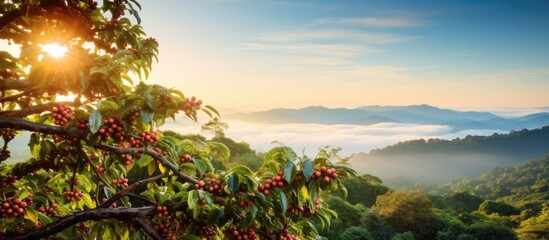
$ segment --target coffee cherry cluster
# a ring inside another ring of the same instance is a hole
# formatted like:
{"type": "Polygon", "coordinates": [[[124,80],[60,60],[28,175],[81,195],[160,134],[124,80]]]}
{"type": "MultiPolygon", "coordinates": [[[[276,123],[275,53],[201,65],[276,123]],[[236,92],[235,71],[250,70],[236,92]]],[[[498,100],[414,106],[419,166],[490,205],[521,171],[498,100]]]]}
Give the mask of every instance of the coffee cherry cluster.
{"type": "Polygon", "coordinates": [[[106,171],[106,169],[103,163],[99,162],[99,163],[95,165],[95,167],[99,173],[102,173],[106,171]]]}
{"type": "Polygon", "coordinates": [[[216,239],[213,237],[217,236],[217,231],[212,227],[206,227],[202,226],[197,231],[198,235],[201,239],[205,239],[207,240],[216,239]]]}
{"type": "Polygon", "coordinates": [[[11,141],[15,136],[15,134],[9,129],[2,128],[4,129],[0,129],[0,134],[3,138],[4,141],[7,142],[11,141]]]}
{"type": "Polygon", "coordinates": [[[9,187],[13,187],[18,178],[17,176],[13,175],[7,175],[3,177],[2,178],[2,187],[5,188],[9,187]]]}
{"type": "MultiPolygon", "coordinates": [[[[163,156],[164,157],[165,157],[169,154],[165,151],[163,151],[159,148],[155,148],[156,153],[157,153],[163,156]]],[[[155,159],[155,164],[158,165],[162,162],[161,161],[160,159],[155,159]]]]}
{"type": "Polygon", "coordinates": [[[78,133],[81,135],[87,134],[88,133],[89,125],[89,120],[87,119],[79,119],[77,123],[76,122],[76,126],[79,131],[78,133]]]}
{"type": "Polygon", "coordinates": [[[192,157],[192,155],[188,153],[186,153],[182,155],[179,160],[182,163],[186,163],[191,161],[192,157]]]}
{"type": "Polygon", "coordinates": [[[59,103],[58,105],[52,108],[52,115],[54,119],[54,123],[59,126],[63,126],[64,125],[71,120],[75,118],[75,117],[71,108],[69,105],[59,103]]]}
{"type": "Polygon", "coordinates": [[[187,116],[191,116],[194,118],[196,118],[197,112],[196,114],[196,110],[200,109],[202,102],[201,100],[197,100],[194,96],[189,99],[190,98],[186,98],[182,103],[181,101],[180,106],[184,112],[187,116]]]}
{"type": "Polygon", "coordinates": [[[57,215],[57,211],[56,210],[59,206],[55,202],[51,201],[50,202],[50,203],[46,205],[42,206],[38,208],[38,211],[45,215],[49,216],[53,216],[57,215]]]}
{"type": "Polygon", "coordinates": [[[23,218],[25,209],[28,206],[32,204],[32,196],[30,199],[28,198],[24,200],[19,199],[11,197],[10,197],[3,201],[0,208],[0,216],[1,218],[8,217],[16,217],[23,218]]]}
{"type": "Polygon", "coordinates": [[[158,135],[157,137],[157,132],[155,131],[153,131],[149,133],[147,132],[141,132],[140,136],[142,137],[143,141],[143,142],[147,143],[151,145],[154,145],[160,139],[158,135]]]}
{"type": "Polygon", "coordinates": [[[194,188],[197,189],[207,191],[215,195],[221,196],[225,195],[225,193],[224,189],[226,185],[225,183],[221,183],[219,180],[212,178],[204,178],[203,180],[199,180],[199,182],[195,184],[194,183],[194,188]]]}
{"type": "Polygon", "coordinates": [[[121,175],[118,179],[113,179],[112,182],[113,184],[118,186],[124,188],[128,187],[128,179],[121,175]]]}
{"type": "Polygon", "coordinates": [[[156,208],[157,213],[154,220],[153,221],[153,227],[157,232],[161,233],[164,239],[177,239],[176,235],[174,233],[175,224],[173,222],[172,224],[173,217],[170,215],[168,210],[166,206],[158,205],[156,208]]]}
{"type": "Polygon", "coordinates": [[[2,148],[0,151],[0,162],[1,162],[11,157],[11,151],[7,148],[2,148]]]}
{"type": "Polygon", "coordinates": [[[103,120],[103,124],[98,131],[99,132],[101,141],[105,141],[110,137],[115,141],[120,142],[124,140],[124,132],[123,134],[124,123],[117,118],[111,118],[113,117],[103,120]]]}
{"type": "Polygon", "coordinates": [[[86,234],[87,234],[90,229],[91,228],[84,223],[82,222],[80,223],[76,226],[77,230],[81,235],[86,234]]]}
{"type": "Polygon", "coordinates": [[[266,180],[265,184],[261,184],[258,186],[258,190],[259,192],[263,192],[265,195],[269,195],[270,193],[270,189],[279,187],[280,188],[286,185],[286,181],[284,177],[284,173],[283,172],[279,172],[274,178],[268,179],[266,180]]]}
{"type": "Polygon", "coordinates": [[[245,208],[249,207],[253,205],[253,203],[252,199],[248,198],[249,199],[239,199],[238,204],[241,207],[245,208]]]}
{"type": "Polygon", "coordinates": [[[76,188],[72,191],[70,190],[66,190],[65,193],[65,200],[68,202],[73,202],[82,200],[83,194],[79,188],[76,188]]]}
{"type": "Polygon", "coordinates": [[[288,233],[288,229],[283,229],[282,233],[279,233],[275,239],[284,240],[298,240],[299,238],[295,235],[290,234],[288,233]]]}
{"type": "Polygon", "coordinates": [[[324,182],[329,183],[331,182],[331,179],[337,179],[338,177],[337,170],[334,168],[329,168],[326,166],[322,166],[321,165],[320,170],[315,170],[312,176],[312,178],[322,178],[324,182]]]}
{"type": "Polygon", "coordinates": [[[141,112],[137,109],[135,110],[134,110],[126,114],[125,115],[125,119],[126,119],[132,122],[141,116],[140,113],[141,112]]]}
{"type": "Polygon", "coordinates": [[[257,239],[258,236],[253,228],[249,228],[247,229],[241,228],[239,229],[234,225],[230,227],[223,230],[224,236],[225,234],[226,239],[257,239]]]}

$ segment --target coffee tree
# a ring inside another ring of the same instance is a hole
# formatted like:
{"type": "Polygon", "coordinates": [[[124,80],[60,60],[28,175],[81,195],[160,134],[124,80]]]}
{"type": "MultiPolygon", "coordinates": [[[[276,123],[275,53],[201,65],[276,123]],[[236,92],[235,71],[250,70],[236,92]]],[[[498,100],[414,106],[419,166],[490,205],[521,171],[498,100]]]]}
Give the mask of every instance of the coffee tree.
{"type": "Polygon", "coordinates": [[[264,166],[255,173],[245,166],[237,166],[224,172],[212,168],[211,161],[228,159],[230,153],[224,145],[214,142],[179,140],[162,134],[159,128],[165,120],[183,114],[192,119],[197,120],[197,112],[202,111],[211,117],[218,114],[216,110],[193,97],[187,97],[180,91],[144,82],[158,53],[156,40],[146,36],[140,24],[139,3],[134,0],[105,0],[101,3],[91,0],[7,0],[0,2],[0,37],[2,41],[18,48],[18,52],[0,51],[0,131],[3,145],[0,150],[0,239],[38,239],[48,237],[59,239],[309,239],[318,237],[315,225],[325,227],[336,213],[326,207],[321,198],[334,189],[347,193],[339,179],[354,176],[354,170],[331,162],[338,160],[332,153],[323,150],[313,159],[298,157],[292,149],[282,146],[266,152],[264,166]],[[5,164],[11,155],[10,144],[13,139],[29,135],[28,148],[31,157],[16,164],[5,164]],[[62,96],[72,96],[72,101],[60,100],[62,96]]]}

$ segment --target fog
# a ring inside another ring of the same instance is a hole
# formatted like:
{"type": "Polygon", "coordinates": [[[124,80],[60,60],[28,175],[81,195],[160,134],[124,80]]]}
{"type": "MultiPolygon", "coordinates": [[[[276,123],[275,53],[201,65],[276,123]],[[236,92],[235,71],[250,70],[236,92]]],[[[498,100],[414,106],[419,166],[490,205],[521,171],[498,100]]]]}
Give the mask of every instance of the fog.
{"type": "MultiPolygon", "coordinates": [[[[253,149],[260,151],[266,151],[278,145],[272,141],[279,141],[301,153],[303,149],[308,156],[315,155],[318,149],[327,145],[342,147],[342,154],[347,155],[360,152],[366,153],[375,148],[380,148],[403,141],[422,138],[426,139],[431,138],[452,139],[469,135],[490,135],[495,132],[504,133],[508,131],[492,130],[468,130],[455,132],[451,127],[443,125],[426,125],[391,123],[384,123],[369,125],[349,125],[295,124],[268,124],[244,122],[229,122],[229,128],[225,132],[227,136],[238,141],[244,141],[250,144],[253,149]]],[[[169,122],[162,128],[182,133],[200,133],[200,124],[183,121],[169,122]]],[[[208,137],[212,136],[207,133],[201,133],[208,137]]]]}

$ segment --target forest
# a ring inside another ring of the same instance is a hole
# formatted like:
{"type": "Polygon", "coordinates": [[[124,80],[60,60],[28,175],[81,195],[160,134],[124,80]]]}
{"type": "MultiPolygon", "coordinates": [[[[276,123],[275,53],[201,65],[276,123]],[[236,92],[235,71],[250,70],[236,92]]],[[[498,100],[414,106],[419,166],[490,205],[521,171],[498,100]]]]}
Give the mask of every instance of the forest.
{"type": "MultiPolygon", "coordinates": [[[[329,228],[319,233],[329,239],[379,239],[383,240],[402,239],[438,239],[442,240],[459,239],[541,239],[549,237],[549,154],[539,158],[511,167],[499,167],[491,169],[474,178],[466,178],[453,180],[445,184],[413,189],[393,189],[384,185],[381,179],[369,174],[361,175],[357,179],[343,180],[349,195],[345,198],[337,194],[327,197],[326,203],[338,213],[338,218],[332,220],[329,228]]],[[[252,150],[247,142],[236,142],[222,133],[210,140],[225,143],[232,152],[228,165],[244,164],[253,169],[261,165],[263,154],[252,150]]],[[[205,138],[200,135],[183,135],[170,131],[165,133],[180,138],[205,138]]],[[[486,139],[486,137],[471,136],[467,139],[486,139]]]]}

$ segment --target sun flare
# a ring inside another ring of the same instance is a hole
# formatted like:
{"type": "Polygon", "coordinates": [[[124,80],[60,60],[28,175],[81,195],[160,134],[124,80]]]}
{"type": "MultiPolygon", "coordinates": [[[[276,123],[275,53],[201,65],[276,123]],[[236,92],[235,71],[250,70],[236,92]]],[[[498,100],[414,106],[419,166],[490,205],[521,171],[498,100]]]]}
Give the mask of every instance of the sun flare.
{"type": "Polygon", "coordinates": [[[64,56],[68,50],[69,49],[65,46],[63,46],[56,44],[49,44],[42,46],[42,50],[51,56],[55,58],[60,58],[64,56]]]}

